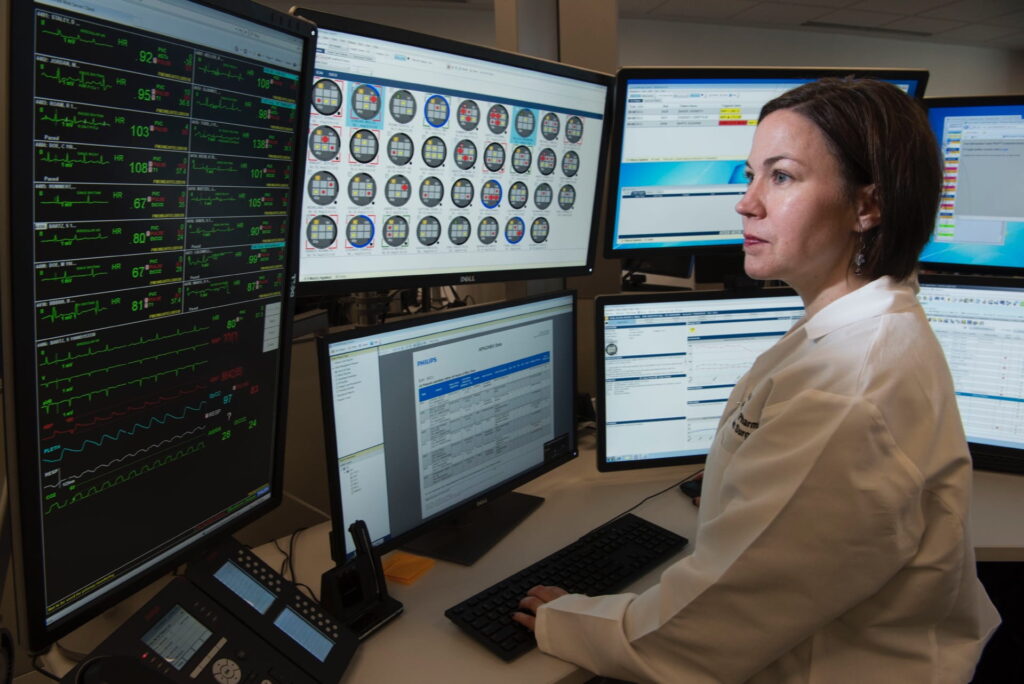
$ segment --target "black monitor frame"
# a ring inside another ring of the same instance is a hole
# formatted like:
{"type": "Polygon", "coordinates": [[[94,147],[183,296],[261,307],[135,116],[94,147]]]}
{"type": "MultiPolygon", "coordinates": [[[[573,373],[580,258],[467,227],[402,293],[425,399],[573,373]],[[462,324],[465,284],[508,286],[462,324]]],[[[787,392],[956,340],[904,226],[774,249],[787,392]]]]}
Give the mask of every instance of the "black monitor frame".
{"type": "MultiPolygon", "coordinates": [[[[1008,105],[1024,107],[1024,94],[1010,95],[970,96],[924,98],[922,102],[930,121],[930,113],[933,108],[969,107],[978,107],[1008,105]]],[[[921,260],[920,268],[938,272],[959,273],[966,275],[1018,276],[1024,275],[1024,262],[1018,267],[1014,267],[960,263],[954,261],[940,262],[921,260]]],[[[937,141],[940,147],[940,153],[942,143],[936,134],[937,141]]]]}
{"type": "MultiPolygon", "coordinates": [[[[552,300],[568,296],[572,298],[571,346],[573,355],[577,356],[577,296],[574,290],[564,290],[525,298],[473,306],[435,314],[414,315],[406,319],[371,327],[352,328],[319,335],[317,340],[329,495],[332,524],[330,544],[332,558],[339,566],[346,562],[344,537],[348,526],[355,521],[346,521],[343,514],[341,495],[341,482],[338,470],[337,437],[333,413],[329,345],[335,342],[420,326],[547,300],[552,300]]],[[[483,491],[453,508],[442,512],[410,530],[395,535],[375,546],[379,553],[383,553],[401,547],[440,529],[445,525],[462,524],[461,518],[488,515],[486,508],[490,506],[504,506],[507,498],[517,494],[514,489],[576,458],[579,450],[575,419],[572,419],[570,431],[571,447],[564,457],[554,458],[483,491]]],[[[520,517],[507,521],[513,525],[530,512],[541,501],[537,501],[532,505],[524,502],[526,511],[514,503],[507,515],[520,517]]],[[[479,554],[470,549],[463,559],[451,557],[445,559],[469,565],[479,554]]],[[[571,367],[573,392],[577,385],[577,364],[574,358],[571,367]]],[[[466,525],[471,526],[476,522],[469,518],[466,525]]]]}
{"type": "Polygon", "coordinates": [[[602,217],[602,202],[606,176],[605,172],[611,124],[613,76],[608,74],[515,53],[349,18],[301,7],[293,7],[291,13],[310,20],[325,29],[418,47],[574,79],[607,87],[599,153],[586,262],[578,266],[529,267],[488,270],[463,270],[431,274],[397,274],[378,277],[298,282],[299,296],[335,296],[352,292],[426,286],[461,285],[491,282],[587,275],[593,272],[599,223],[602,217]]]}
{"type": "Polygon", "coordinates": [[[647,247],[615,247],[616,220],[619,212],[619,185],[625,122],[626,98],[629,83],[633,80],[664,79],[799,79],[813,80],[828,77],[854,77],[901,81],[912,81],[917,83],[913,97],[918,100],[922,98],[930,73],[923,69],[903,69],[820,67],[623,67],[615,74],[614,105],[611,126],[611,141],[609,153],[609,171],[604,235],[603,254],[607,259],[639,258],[658,256],[682,256],[712,254],[735,254],[742,251],[742,239],[730,244],[647,247]]]}
{"type": "MultiPolygon", "coordinates": [[[[968,444],[974,469],[1004,472],[1024,473],[1024,450],[994,445],[972,442],[968,436],[968,444]],[[1008,467],[1007,463],[1017,464],[1008,467]]],[[[1024,292],[1024,278],[975,275],[935,274],[920,274],[917,279],[921,285],[977,287],[988,287],[1014,289],[1024,292]]]]}
{"type": "MultiPolygon", "coordinates": [[[[667,302],[708,301],[731,299],[749,299],[754,300],[766,297],[796,296],[796,292],[786,287],[683,291],[609,295],[598,296],[595,300],[594,322],[597,432],[596,466],[599,471],[607,472],[682,465],[700,464],[706,462],[707,454],[689,455],[631,461],[614,461],[607,458],[607,419],[605,393],[605,383],[606,377],[604,364],[605,334],[604,322],[606,306],[667,302]]],[[[755,358],[750,359],[752,365],[755,358]]]]}
{"type": "MultiPolygon", "coordinates": [[[[17,158],[22,173],[11,173],[9,214],[0,222],[0,311],[2,315],[5,443],[14,547],[14,574],[20,627],[19,641],[32,653],[42,652],[54,642],[235,531],[280,505],[283,494],[283,465],[290,358],[291,326],[298,259],[294,248],[285,253],[281,294],[280,351],[276,366],[279,391],[274,399],[274,417],[269,495],[223,521],[213,519],[165,557],[144,562],[141,571],[48,626],[45,613],[41,468],[36,442],[42,422],[37,419],[36,353],[32,219],[33,215],[34,92],[35,2],[11,2],[9,140],[11,166],[17,158]]],[[[246,0],[189,0],[192,4],[238,17],[303,40],[298,97],[308,100],[309,78],[301,78],[312,73],[316,29],[311,23],[246,0]]],[[[296,142],[302,141],[306,124],[303,108],[298,109],[296,142]]],[[[288,245],[298,229],[297,214],[290,214],[286,234],[288,245]]],[[[301,144],[296,144],[290,161],[293,169],[301,168],[301,144]]],[[[296,172],[288,189],[294,194],[301,193],[301,183],[296,172]]],[[[65,12],[61,6],[39,5],[43,11],[65,12]]]]}

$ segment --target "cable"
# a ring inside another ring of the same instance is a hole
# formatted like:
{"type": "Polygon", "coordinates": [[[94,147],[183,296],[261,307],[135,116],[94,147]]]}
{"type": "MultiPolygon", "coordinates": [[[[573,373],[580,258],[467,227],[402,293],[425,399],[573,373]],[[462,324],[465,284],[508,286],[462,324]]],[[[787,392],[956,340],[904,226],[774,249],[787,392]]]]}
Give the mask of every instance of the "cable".
{"type": "Polygon", "coordinates": [[[286,579],[285,573],[288,560],[288,554],[279,544],[276,538],[272,541],[275,547],[282,555],[283,559],[279,570],[279,574],[286,579]]]}
{"type": "Polygon", "coordinates": [[[631,512],[649,500],[654,498],[668,491],[694,479],[703,474],[704,469],[702,469],[673,484],[657,492],[646,497],[639,502],[628,509],[610,519],[605,525],[609,524],[631,512]]]}

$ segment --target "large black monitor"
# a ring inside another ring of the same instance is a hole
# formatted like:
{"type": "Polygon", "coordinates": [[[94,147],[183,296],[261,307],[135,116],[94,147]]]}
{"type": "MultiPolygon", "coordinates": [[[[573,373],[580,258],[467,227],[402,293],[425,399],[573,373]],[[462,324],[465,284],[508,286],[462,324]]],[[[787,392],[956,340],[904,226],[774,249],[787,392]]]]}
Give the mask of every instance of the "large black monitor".
{"type": "Polygon", "coordinates": [[[733,291],[723,290],[598,296],[595,311],[596,330],[598,445],[598,470],[609,471],[704,462],[731,390],[759,354],[779,340],[804,313],[802,299],[787,288],[733,291]]]}
{"type": "Polygon", "coordinates": [[[607,146],[611,77],[561,64],[301,9],[295,11],[319,24],[315,79],[311,104],[300,260],[299,294],[332,294],[346,291],[578,275],[592,271],[607,146]]]}
{"type": "Polygon", "coordinates": [[[344,530],[354,520],[365,520],[372,540],[383,551],[402,545],[426,554],[469,565],[541,501],[510,490],[576,456],[574,410],[576,360],[575,337],[575,294],[564,292],[326,335],[320,342],[321,381],[333,523],[332,552],[339,564],[355,552],[344,530]]]}
{"type": "Polygon", "coordinates": [[[820,68],[723,68],[629,67],[620,69],[616,78],[605,254],[609,258],[640,258],[673,253],[740,252],[742,243],[742,224],[734,208],[746,189],[744,167],[762,105],[800,84],[828,76],[872,77],[892,82],[912,96],[921,97],[927,80],[928,71],[820,68]]]}
{"type": "Polygon", "coordinates": [[[921,275],[919,299],[942,346],[952,374],[955,393],[975,468],[980,469],[1024,473],[1024,328],[1024,279],[1010,278],[921,275]]]}
{"type": "Polygon", "coordinates": [[[11,3],[10,226],[2,241],[3,332],[6,434],[14,521],[16,581],[23,640],[32,652],[46,646],[207,544],[275,506],[280,499],[294,264],[292,206],[316,27],[247,1],[40,0],[11,3]]]}
{"type": "Polygon", "coordinates": [[[944,168],[943,192],[934,234],[921,256],[922,266],[930,269],[974,273],[1011,275],[1024,273],[1024,193],[1020,192],[1024,185],[1024,95],[925,99],[929,120],[939,144],[944,168]]]}

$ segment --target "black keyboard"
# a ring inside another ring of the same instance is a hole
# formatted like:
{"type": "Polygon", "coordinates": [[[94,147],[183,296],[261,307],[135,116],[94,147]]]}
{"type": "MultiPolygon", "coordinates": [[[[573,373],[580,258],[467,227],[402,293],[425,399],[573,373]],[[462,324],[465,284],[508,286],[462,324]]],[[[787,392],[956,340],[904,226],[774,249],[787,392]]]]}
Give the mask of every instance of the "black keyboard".
{"type": "Polygon", "coordinates": [[[549,585],[561,587],[572,593],[598,595],[617,591],[643,575],[684,547],[689,540],[630,513],[588,533],[573,543],[447,610],[444,615],[503,660],[510,661],[537,646],[533,634],[510,617],[528,590],[537,585],[549,585]]]}

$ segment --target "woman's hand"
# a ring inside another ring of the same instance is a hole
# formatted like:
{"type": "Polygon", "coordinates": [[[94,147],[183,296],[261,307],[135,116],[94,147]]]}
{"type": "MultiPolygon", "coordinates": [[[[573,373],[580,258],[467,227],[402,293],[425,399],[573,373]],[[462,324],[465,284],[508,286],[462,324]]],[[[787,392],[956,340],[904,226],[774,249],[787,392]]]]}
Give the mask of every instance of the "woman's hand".
{"type": "Polygon", "coordinates": [[[568,593],[567,591],[559,587],[538,585],[532,588],[527,592],[527,596],[520,601],[519,608],[529,612],[514,612],[512,618],[532,631],[535,629],[536,613],[540,606],[568,593]]]}

